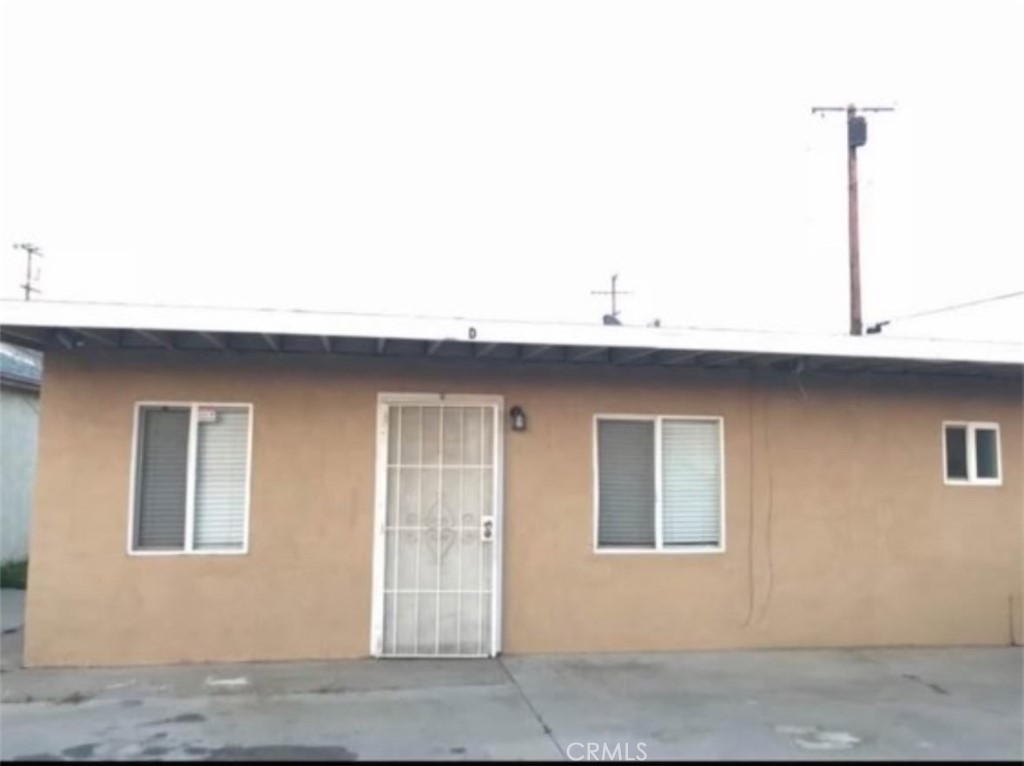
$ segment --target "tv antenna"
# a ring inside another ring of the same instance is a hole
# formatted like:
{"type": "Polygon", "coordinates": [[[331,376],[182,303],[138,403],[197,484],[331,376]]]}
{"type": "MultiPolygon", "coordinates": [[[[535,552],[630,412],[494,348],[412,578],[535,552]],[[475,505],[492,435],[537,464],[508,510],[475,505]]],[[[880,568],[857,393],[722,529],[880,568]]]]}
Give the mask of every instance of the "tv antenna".
{"type": "Polygon", "coordinates": [[[631,295],[632,291],[622,291],[617,289],[617,280],[619,275],[616,273],[611,276],[611,289],[608,291],[591,291],[591,295],[607,295],[611,297],[611,313],[603,316],[603,323],[606,325],[620,325],[621,323],[618,318],[620,312],[617,306],[617,300],[619,296],[626,295],[631,295]]]}
{"type": "Polygon", "coordinates": [[[811,114],[819,114],[823,117],[829,112],[845,112],[847,116],[848,202],[849,237],[850,303],[850,335],[862,335],[863,329],[861,307],[860,274],[859,213],[857,162],[857,148],[865,145],[867,138],[867,120],[858,112],[895,112],[895,106],[878,106],[858,107],[852,103],[846,106],[812,106],[811,114]]]}
{"type": "Polygon", "coordinates": [[[43,258],[43,254],[38,247],[30,243],[15,243],[12,248],[24,250],[26,257],[26,273],[25,282],[19,286],[24,289],[24,300],[30,301],[32,293],[39,293],[42,291],[34,285],[39,278],[39,270],[38,265],[33,273],[33,257],[43,258]]]}

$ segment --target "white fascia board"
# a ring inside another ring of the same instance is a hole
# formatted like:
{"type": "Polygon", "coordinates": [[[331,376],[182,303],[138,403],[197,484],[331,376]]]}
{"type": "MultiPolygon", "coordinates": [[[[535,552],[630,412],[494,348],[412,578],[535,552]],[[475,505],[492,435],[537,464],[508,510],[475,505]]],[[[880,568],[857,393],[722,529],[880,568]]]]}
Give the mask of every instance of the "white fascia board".
{"type": "Polygon", "coordinates": [[[66,328],[117,329],[274,334],[461,342],[559,345],[746,353],[994,364],[1024,364],[1024,344],[947,340],[930,340],[877,336],[820,335],[730,330],[691,330],[621,326],[557,324],[453,318],[447,319],[269,309],[245,309],[36,301],[0,301],[0,322],[6,326],[66,328]]]}

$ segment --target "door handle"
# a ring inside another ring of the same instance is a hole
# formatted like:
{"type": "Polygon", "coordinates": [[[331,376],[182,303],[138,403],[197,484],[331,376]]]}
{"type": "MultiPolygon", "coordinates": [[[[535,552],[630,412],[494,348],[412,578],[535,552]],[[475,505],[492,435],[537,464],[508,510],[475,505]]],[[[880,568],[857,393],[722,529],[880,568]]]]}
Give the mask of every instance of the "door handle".
{"type": "Polygon", "coordinates": [[[481,540],[487,542],[494,540],[494,518],[491,516],[483,516],[481,519],[481,540]]]}

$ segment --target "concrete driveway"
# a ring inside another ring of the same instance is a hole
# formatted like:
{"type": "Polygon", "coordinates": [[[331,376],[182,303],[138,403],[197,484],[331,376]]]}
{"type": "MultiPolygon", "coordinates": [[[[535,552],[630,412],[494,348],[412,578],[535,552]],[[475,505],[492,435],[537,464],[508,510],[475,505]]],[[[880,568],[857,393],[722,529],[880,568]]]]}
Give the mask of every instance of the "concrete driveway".
{"type": "Polygon", "coordinates": [[[498,661],[340,661],[77,670],[6,669],[1,677],[0,756],[4,759],[193,759],[198,760],[325,759],[626,759],[1020,759],[1024,754],[1021,649],[922,649],[774,651],[624,655],[506,657],[498,661]]]}

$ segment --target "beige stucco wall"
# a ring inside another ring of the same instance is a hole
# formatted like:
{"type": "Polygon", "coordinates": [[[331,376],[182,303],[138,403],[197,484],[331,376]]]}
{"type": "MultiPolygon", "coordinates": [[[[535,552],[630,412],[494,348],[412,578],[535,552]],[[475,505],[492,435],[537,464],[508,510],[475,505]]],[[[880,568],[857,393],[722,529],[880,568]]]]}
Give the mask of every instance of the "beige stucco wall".
{"type": "Polygon", "coordinates": [[[191,661],[355,657],[369,654],[376,400],[379,391],[495,393],[529,413],[529,431],[506,434],[503,649],[508,653],[784,646],[947,644],[1007,644],[1022,638],[1021,385],[883,376],[827,377],[732,373],[475,365],[441,361],[431,364],[318,358],[165,354],[103,356],[70,352],[47,355],[27,611],[26,660],[30,665],[85,665],[191,661]],[[129,556],[126,551],[133,409],[137,400],[240,401],[255,404],[249,554],[242,556],[129,556]],[[595,413],[719,414],[725,418],[727,550],[719,555],[598,555],[593,552],[592,420],[595,413]],[[944,419],[999,421],[1005,483],[1000,487],[947,487],[942,480],[941,424],[944,419]]]}

